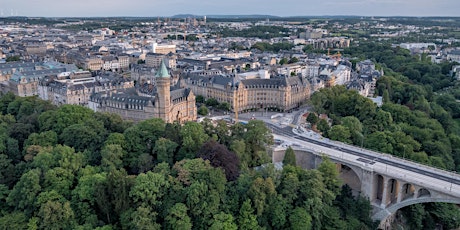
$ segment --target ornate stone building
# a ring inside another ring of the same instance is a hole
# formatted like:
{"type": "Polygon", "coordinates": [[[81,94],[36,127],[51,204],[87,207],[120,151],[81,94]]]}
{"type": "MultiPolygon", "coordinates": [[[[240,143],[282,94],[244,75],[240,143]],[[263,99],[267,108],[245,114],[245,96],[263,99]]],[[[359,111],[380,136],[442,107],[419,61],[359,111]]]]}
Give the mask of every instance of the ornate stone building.
{"type": "Polygon", "coordinates": [[[223,75],[207,76],[206,77],[197,75],[187,74],[182,78],[182,85],[189,87],[197,95],[201,95],[206,98],[213,98],[221,103],[225,102],[229,103],[233,111],[245,111],[257,109],[275,109],[283,111],[289,111],[298,107],[302,104],[306,102],[310,95],[310,87],[309,82],[300,76],[295,76],[277,75],[273,78],[261,79],[249,79],[239,80],[235,75],[221,76],[223,75]]]}
{"type": "Polygon", "coordinates": [[[162,63],[155,76],[155,85],[151,84],[144,87],[139,87],[102,93],[94,93],[90,98],[89,107],[95,111],[116,113],[128,120],[139,121],[151,118],[160,118],[169,123],[176,121],[182,123],[188,121],[194,121],[197,117],[197,111],[195,103],[195,94],[188,88],[180,88],[178,85],[171,87],[171,78],[164,63],[162,63]]]}

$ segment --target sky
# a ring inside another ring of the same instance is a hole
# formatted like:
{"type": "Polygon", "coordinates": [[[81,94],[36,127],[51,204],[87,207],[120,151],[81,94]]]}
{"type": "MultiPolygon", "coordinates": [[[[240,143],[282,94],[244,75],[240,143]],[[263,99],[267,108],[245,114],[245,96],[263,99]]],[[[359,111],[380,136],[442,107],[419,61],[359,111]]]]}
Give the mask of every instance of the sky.
{"type": "Polygon", "coordinates": [[[255,14],[281,16],[312,16],[335,15],[380,16],[460,16],[460,0],[321,0],[205,0],[81,0],[0,0],[0,16],[61,17],[101,17],[124,16],[152,17],[161,16],[171,16],[179,14],[210,15],[240,15],[255,14]]]}

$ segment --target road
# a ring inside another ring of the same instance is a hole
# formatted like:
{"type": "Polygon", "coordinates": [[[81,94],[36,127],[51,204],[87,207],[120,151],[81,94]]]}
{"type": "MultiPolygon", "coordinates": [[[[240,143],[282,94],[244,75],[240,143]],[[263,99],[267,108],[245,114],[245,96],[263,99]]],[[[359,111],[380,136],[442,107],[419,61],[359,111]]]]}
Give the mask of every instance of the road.
{"type": "Polygon", "coordinates": [[[273,133],[278,135],[291,137],[301,141],[309,142],[318,145],[347,153],[358,157],[367,159],[368,162],[377,162],[417,173],[423,175],[445,181],[451,183],[455,184],[460,185],[460,178],[458,174],[454,177],[451,172],[444,171],[437,169],[431,167],[425,166],[420,167],[420,165],[397,158],[391,157],[382,157],[382,154],[378,153],[374,153],[368,150],[364,151],[360,151],[350,148],[349,148],[344,145],[338,145],[317,140],[296,134],[293,132],[291,127],[287,127],[281,128],[273,124],[267,123],[267,127],[271,129],[273,133]]]}

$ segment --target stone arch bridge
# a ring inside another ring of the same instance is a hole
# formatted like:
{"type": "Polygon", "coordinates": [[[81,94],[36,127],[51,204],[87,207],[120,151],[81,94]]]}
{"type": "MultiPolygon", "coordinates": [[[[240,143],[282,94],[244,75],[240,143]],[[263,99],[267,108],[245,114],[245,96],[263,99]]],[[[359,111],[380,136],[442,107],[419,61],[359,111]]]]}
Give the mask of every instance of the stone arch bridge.
{"type": "MultiPolygon", "coordinates": [[[[388,230],[394,213],[402,208],[413,204],[431,202],[443,202],[460,204],[460,175],[391,156],[336,142],[315,139],[289,132],[284,132],[280,130],[274,131],[274,138],[287,142],[294,149],[298,165],[306,169],[316,168],[321,163],[323,154],[327,156],[336,163],[343,181],[351,187],[354,195],[361,194],[369,199],[373,208],[372,219],[381,221],[380,228],[388,230]]],[[[282,162],[287,146],[273,148],[272,157],[273,162],[282,162]]]]}

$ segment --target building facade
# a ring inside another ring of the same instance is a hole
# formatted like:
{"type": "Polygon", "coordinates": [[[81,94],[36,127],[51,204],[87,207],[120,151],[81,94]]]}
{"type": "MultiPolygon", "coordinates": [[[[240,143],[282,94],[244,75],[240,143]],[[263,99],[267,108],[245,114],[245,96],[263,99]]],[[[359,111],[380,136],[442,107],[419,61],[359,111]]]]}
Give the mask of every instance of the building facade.
{"type": "Polygon", "coordinates": [[[310,95],[310,87],[309,82],[300,76],[296,76],[278,75],[272,78],[260,79],[249,79],[239,80],[237,76],[231,75],[225,76],[221,75],[209,76],[203,76],[190,74],[186,74],[183,78],[181,83],[185,86],[189,87],[196,95],[200,95],[206,98],[215,98],[219,103],[227,102],[233,111],[245,111],[263,109],[270,109],[284,111],[289,111],[298,107],[306,102],[310,95]]]}
{"type": "Polygon", "coordinates": [[[65,75],[61,75],[56,78],[46,77],[41,80],[38,85],[38,94],[41,99],[51,101],[53,105],[73,104],[87,106],[89,101],[90,97],[93,93],[127,89],[134,87],[134,83],[132,80],[128,80],[118,75],[105,75],[94,77],[92,77],[90,72],[85,71],[75,73],[70,73],[65,75]]]}
{"type": "Polygon", "coordinates": [[[162,63],[155,76],[155,85],[149,84],[145,87],[139,87],[101,93],[95,93],[91,95],[89,102],[89,107],[95,111],[115,113],[128,120],[139,121],[152,118],[160,118],[168,123],[177,122],[182,123],[188,121],[195,121],[197,117],[197,111],[195,101],[195,95],[189,88],[171,87],[171,78],[164,63],[162,63]]]}

